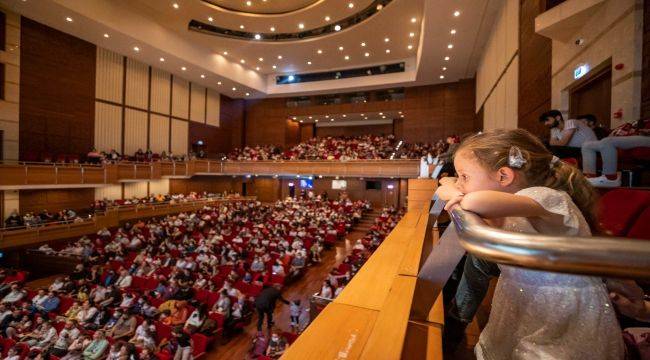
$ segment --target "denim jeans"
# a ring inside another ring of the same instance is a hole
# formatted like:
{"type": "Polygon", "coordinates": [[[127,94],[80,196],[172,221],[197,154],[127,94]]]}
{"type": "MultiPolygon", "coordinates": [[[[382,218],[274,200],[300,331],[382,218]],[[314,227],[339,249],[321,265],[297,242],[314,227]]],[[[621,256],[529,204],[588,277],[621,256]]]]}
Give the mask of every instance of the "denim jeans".
{"type": "Polygon", "coordinates": [[[612,175],[617,173],[617,149],[621,149],[625,150],[637,147],[650,147],[650,136],[622,136],[620,137],[606,137],[599,141],[593,141],[585,142],[582,147],[583,167],[583,172],[587,174],[596,174],[597,152],[600,152],[603,165],[602,174],[607,175],[612,175]]]}
{"type": "Polygon", "coordinates": [[[497,264],[484,260],[468,253],[465,263],[462,276],[456,292],[455,299],[459,320],[465,323],[470,323],[477,311],[487,292],[491,278],[499,276],[500,272],[497,264]]]}

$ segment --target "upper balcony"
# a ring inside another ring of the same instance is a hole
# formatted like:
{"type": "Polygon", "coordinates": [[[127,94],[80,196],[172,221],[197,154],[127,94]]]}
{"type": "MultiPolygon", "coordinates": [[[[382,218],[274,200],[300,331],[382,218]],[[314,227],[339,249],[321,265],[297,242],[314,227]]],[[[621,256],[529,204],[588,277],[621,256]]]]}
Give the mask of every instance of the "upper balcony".
{"type": "Polygon", "coordinates": [[[366,160],[332,161],[228,161],[201,159],[182,162],[165,161],[148,163],[126,162],[105,165],[15,162],[0,163],[0,190],[97,187],[124,182],[148,181],[164,178],[189,178],[196,175],[227,176],[225,175],[308,176],[394,178],[416,178],[419,172],[419,160],[366,160]]]}

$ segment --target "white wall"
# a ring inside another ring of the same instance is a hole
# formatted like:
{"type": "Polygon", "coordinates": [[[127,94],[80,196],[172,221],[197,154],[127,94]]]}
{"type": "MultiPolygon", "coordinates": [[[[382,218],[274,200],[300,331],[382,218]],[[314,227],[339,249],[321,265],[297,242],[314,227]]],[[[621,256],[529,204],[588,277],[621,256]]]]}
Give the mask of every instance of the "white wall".
{"type": "Polygon", "coordinates": [[[518,55],[519,29],[519,0],[504,0],[480,60],[476,76],[477,82],[476,113],[483,107],[484,131],[498,128],[516,128],[518,120],[518,77],[519,59],[518,55]]]}
{"type": "MultiPolygon", "coordinates": [[[[552,44],[552,107],[568,113],[569,107],[569,88],[574,82],[573,71],[580,64],[589,64],[591,68],[595,68],[611,59],[612,68],[620,63],[625,65],[622,70],[612,69],[612,81],[611,104],[612,113],[622,108],[623,112],[623,119],[611,119],[612,127],[617,126],[624,122],[637,121],[640,117],[642,54],[643,20],[643,0],[606,0],[583,26],[571,37],[572,41],[564,42],[554,40],[552,44]],[[574,40],[579,38],[584,39],[584,44],[580,46],[575,45],[574,40]]],[[[559,6],[572,5],[565,3],[559,6]]]]}

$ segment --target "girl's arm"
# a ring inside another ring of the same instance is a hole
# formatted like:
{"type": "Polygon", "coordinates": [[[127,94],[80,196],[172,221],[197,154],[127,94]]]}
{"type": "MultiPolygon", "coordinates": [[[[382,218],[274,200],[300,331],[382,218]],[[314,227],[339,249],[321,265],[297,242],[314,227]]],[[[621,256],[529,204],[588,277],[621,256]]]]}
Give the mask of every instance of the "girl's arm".
{"type": "Polygon", "coordinates": [[[563,216],[552,213],[543,208],[539,203],[529,197],[502,192],[485,190],[473,192],[463,196],[458,203],[462,209],[473,212],[485,219],[501,218],[508,217],[537,217],[546,219],[555,222],[559,225],[563,225],[563,216]]]}

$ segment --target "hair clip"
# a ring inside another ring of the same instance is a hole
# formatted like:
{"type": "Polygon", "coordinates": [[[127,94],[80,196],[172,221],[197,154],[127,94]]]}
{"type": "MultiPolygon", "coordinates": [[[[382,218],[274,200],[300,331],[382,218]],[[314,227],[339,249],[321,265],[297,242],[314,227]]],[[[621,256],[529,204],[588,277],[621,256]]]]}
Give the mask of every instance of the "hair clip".
{"type": "Polygon", "coordinates": [[[519,169],[523,167],[523,165],[527,163],[526,159],[524,158],[522,153],[520,149],[516,146],[512,146],[509,151],[508,163],[509,167],[519,169]]]}
{"type": "Polygon", "coordinates": [[[557,165],[560,161],[560,159],[556,156],[552,156],[552,158],[549,165],[551,169],[557,165]]]}

